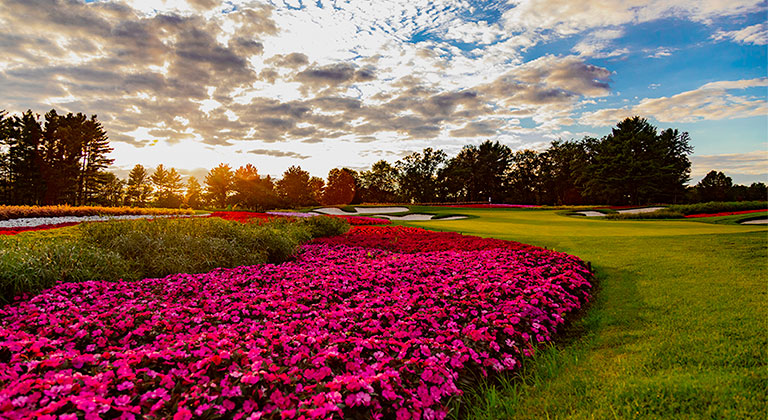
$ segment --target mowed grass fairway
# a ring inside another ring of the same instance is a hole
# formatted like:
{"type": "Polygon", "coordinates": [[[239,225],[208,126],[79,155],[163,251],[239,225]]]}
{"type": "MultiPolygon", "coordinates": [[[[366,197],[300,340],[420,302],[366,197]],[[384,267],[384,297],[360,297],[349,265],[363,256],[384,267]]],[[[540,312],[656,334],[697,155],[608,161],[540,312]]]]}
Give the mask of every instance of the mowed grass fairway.
{"type": "Polygon", "coordinates": [[[480,382],[457,407],[455,417],[489,419],[520,418],[544,419],[677,418],[768,418],[768,228],[757,225],[748,226],[705,223],[700,220],[609,221],[564,216],[555,211],[511,209],[465,209],[433,207],[413,207],[411,211],[438,214],[466,214],[474,218],[454,221],[401,222],[397,224],[519,241],[573,254],[589,262],[597,273],[597,290],[591,306],[582,318],[574,321],[552,347],[545,348],[515,376],[480,382]]]}

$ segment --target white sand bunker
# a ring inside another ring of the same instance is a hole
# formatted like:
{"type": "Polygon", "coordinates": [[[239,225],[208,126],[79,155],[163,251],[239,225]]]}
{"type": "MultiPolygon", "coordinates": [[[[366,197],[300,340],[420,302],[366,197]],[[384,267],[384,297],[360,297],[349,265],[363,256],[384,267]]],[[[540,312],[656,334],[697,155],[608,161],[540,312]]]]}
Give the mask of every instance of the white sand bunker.
{"type": "Polygon", "coordinates": [[[410,210],[405,207],[355,207],[355,212],[350,212],[344,211],[338,208],[329,208],[324,208],[313,209],[313,212],[330,215],[350,215],[373,214],[394,213],[407,212],[410,210]]]}
{"type": "Polygon", "coordinates": [[[443,218],[435,219],[433,215],[427,214],[409,214],[403,216],[381,215],[376,215],[376,217],[386,218],[390,220],[416,221],[421,221],[438,220],[436,221],[445,220],[455,220],[466,219],[468,216],[452,216],[443,218]]]}
{"type": "Polygon", "coordinates": [[[600,212],[594,211],[581,211],[575,213],[580,214],[589,217],[605,217],[605,214],[600,212]]]}
{"type": "MultiPolygon", "coordinates": [[[[629,214],[648,213],[656,211],[665,208],[663,207],[647,207],[643,208],[638,208],[617,210],[617,213],[622,214],[629,214]]],[[[596,211],[588,210],[590,211],[581,211],[575,213],[590,217],[605,217],[607,214],[596,211]]]]}
{"type": "Polygon", "coordinates": [[[742,224],[755,225],[764,224],[768,224],[768,219],[756,219],[754,220],[750,220],[742,222],[740,223],[742,224]]]}
{"type": "Polygon", "coordinates": [[[644,208],[639,208],[631,209],[617,210],[618,213],[625,214],[629,214],[648,213],[653,212],[657,210],[663,209],[665,207],[648,207],[644,208]]]}

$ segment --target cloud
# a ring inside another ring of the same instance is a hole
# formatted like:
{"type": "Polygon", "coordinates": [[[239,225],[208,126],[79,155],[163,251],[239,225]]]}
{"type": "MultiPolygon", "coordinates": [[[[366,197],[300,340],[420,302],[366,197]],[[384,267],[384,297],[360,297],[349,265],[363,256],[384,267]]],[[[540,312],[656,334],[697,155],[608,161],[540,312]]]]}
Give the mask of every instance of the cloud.
{"type": "Polygon", "coordinates": [[[711,170],[721,171],[729,175],[759,175],[763,179],[768,178],[768,150],[759,150],[746,153],[705,155],[694,155],[691,157],[692,163],[692,176],[703,176],[711,170]]]}
{"type": "Polygon", "coordinates": [[[738,43],[745,44],[764,45],[768,44],[768,25],[764,22],[758,24],[752,25],[739,30],[731,31],[724,31],[720,30],[713,35],[712,39],[719,41],[727,39],[738,43]]]}
{"type": "Polygon", "coordinates": [[[307,159],[311,156],[302,155],[298,153],[289,151],[274,150],[262,149],[254,149],[247,152],[251,154],[262,155],[276,157],[287,157],[299,159],[307,159]]]}
{"type": "Polygon", "coordinates": [[[571,49],[572,51],[582,56],[598,58],[608,58],[628,54],[629,50],[625,48],[612,47],[612,41],[623,36],[623,31],[618,29],[602,29],[593,31],[587,35],[571,49]]]}
{"type": "Polygon", "coordinates": [[[637,105],[624,108],[608,108],[583,114],[579,121],[583,124],[594,126],[608,126],[613,125],[624,118],[636,115],[647,117],[652,117],[661,122],[690,122],[702,120],[716,120],[765,116],[768,112],[768,104],[764,98],[757,98],[749,96],[736,96],[729,91],[768,86],[768,77],[735,81],[721,81],[708,83],[697,89],[680,93],[670,97],[648,98],[641,100],[637,105]]]}
{"type": "Polygon", "coordinates": [[[716,18],[764,10],[763,0],[623,0],[615,1],[593,0],[574,1],[570,0],[518,0],[515,7],[506,11],[503,16],[504,26],[507,30],[540,32],[551,31],[560,36],[569,36],[589,29],[616,26],[632,23],[641,23],[673,16],[677,18],[703,22],[708,22],[716,18]]]}
{"type": "Polygon", "coordinates": [[[265,61],[266,64],[274,65],[280,67],[285,67],[294,69],[296,68],[305,66],[309,64],[309,60],[306,54],[301,53],[297,53],[293,53],[285,54],[278,54],[265,61]]]}
{"type": "Polygon", "coordinates": [[[375,79],[375,72],[371,67],[359,68],[352,64],[348,63],[336,63],[331,65],[312,67],[298,73],[294,79],[298,81],[305,87],[310,89],[333,88],[350,83],[371,81],[375,79]]]}
{"type": "Polygon", "coordinates": [[[671,56],[676,49],[672,48],[664,47],[658,47],[655,49],[647,49],[643,51],[649,54],[645,56],[648,58],[662,58],[671,56]]]}

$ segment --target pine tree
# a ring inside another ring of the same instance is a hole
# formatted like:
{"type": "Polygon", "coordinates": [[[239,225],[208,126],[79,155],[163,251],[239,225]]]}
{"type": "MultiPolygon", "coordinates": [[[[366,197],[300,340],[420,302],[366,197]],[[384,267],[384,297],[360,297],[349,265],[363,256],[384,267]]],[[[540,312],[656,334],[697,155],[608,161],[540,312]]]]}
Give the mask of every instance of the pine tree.
{"type": "Polygon", "coordinates": [[[126,197],[127,205],[134,206],[145,207],[152,192],[152,188],[147,171],[142,165],[138,164],[130,171],[127,183],[126,197]]]}
{"type": "Polygon", "coordinates": [[[229,165],[221,163],[207,174],[205,180],[207,196],[213,204],[219,208],[225,208],[227,205],[228,199],[232,191],[233,177],[234,176],[229,165]]]}

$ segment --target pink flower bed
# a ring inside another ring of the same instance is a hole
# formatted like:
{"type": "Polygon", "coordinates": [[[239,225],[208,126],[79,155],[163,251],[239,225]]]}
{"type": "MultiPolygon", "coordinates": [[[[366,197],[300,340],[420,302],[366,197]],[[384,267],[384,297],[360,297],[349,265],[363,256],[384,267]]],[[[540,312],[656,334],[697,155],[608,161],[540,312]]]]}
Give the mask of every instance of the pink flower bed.
{"type": "Polygon", "coordinates": [[[742,211],[724,212],[717,213],[697,214],[687,215],[683,217],[687,218],[696,218],[711,217],[715,217],[735,215],[755,213],[768,211],[768,209],[760,209],[756,210],[746,210],[742,211]]]}
{"type": "Polygon", "coordinates": [[[29,300],[0,309],[0,417],[76,418],[165,418],[184,419],[203,417],[294,419],[359,417],[408,419],[445,417],[448,399],[461,394],[457,379],[467,371],[505,371],[517,368],[521,358],[532,355],[536,344],[550,340],[557,327],[588,300],[590,273],[577,257],[520,244],[409,228],[354,228],[350,234],[305,245],[296,260],[282,264],[220,269],[202,275],[181,274],[135,282],[93,282],[61,284],[29,300]]]}
{"type": "Polygon", "coordinates": [[[79,222],[68,222],[66,223],[42,225],[27,227],[0,228],[0,235],[15,235],[19,233],[31,231],[49,230],[63,227],[72,226],[79,224],[79,222]]]}

